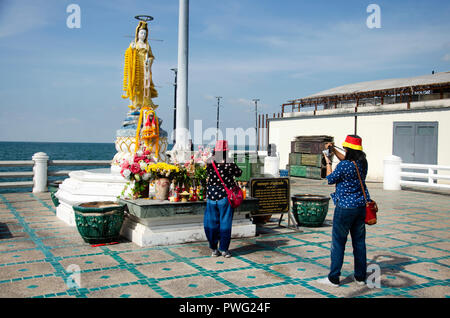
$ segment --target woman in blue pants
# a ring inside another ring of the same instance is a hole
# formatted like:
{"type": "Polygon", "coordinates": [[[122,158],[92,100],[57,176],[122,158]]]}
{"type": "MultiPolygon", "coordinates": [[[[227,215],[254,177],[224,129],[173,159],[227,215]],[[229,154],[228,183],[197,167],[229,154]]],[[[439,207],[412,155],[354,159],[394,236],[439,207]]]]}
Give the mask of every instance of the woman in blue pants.
{"type": "Polygon", "coordinates": [[[225,257],[231,257],[229,250],[231,235],[233,215],[234,210],[230,205],[228,201],[227,194],[223,185],[213,166],[214,163],[219,173],[227,188],[231,189],[235,184],[234,177],[238,177],[242,174],[242,170],[233,162],[228,162],[228,143],[224,140],[218,140],[214,149],[213,156],[207,161],[207,195],[206,193],[207,203],[204,218],[204,227],[205,233],[212,251],[212,256],[217,256],[221,255],[225,257]]]}
{"type": "Polygon", "coordinates": [[[356,168],[357,166],[363,182],[367,200],[370,200],[370,196],[364,181],[367,175],[368,165],[365,154],[362,150],[362,141],[360,137],[356,135],[348,135],[343,145],[345,151],[345,155],[335,150],[332,145],[331,149],[340,161],[333,172],[330,159],[326,156],[325,157],[327,164],[327,176],[328,184],[336,184],[336,192],[331,194],[335,207],[333,219],[331,253],[331,262],[330,271],[327,277],[318,282],[334,286],[339,286],[341,270],[343,263],[345,247],[349,233],[351,234],[354,260],[354,280],[361,285],[365,285],[367,267],[366,258],[366,247],[365,238],[366,234],[365,225],[365,201],[356,168]]]}

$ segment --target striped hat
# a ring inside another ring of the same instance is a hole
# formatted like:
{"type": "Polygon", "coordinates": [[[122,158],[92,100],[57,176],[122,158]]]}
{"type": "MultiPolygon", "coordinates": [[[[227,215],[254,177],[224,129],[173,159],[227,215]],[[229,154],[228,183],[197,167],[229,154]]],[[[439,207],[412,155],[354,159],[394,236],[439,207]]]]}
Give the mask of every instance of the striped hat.
{"type": "Polygon", "coordinates": [[[351,148],[352,149],[361,151],[363,150],[362,145],[362,140],[359,136],[353,135],[348,135],[345,140],[343,144],[343,147],[351,148]]]}

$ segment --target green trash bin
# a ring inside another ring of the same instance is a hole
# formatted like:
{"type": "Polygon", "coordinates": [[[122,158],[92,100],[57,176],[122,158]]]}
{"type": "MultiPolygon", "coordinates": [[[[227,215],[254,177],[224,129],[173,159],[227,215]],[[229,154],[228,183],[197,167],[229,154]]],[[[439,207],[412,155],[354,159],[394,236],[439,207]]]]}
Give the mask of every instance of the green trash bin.
{"type": "Polygon", "coordinates": [[[244,154],[234,154],[234,161],[238,167],[242,170],[242,173],[240,177],[235,178],[236,181],[242,181],[246,182],[250,180],[251,176],[251,172],[250,159],[248,152],[244,154]]]}
{"type": "Polygon", "coordinates": [[[250,181],[251,178],[264,177],[263,169],[264,171],[264,159],[260,157],[255,153],[242,153],[240,154],[234,154],[234,161],[237,165],[242,171],[242,175],[234,180],[239,181],[250,181]]]}
{"type": "Polygon", "coordinates": [[[299,226],[314,227],[320,227],[323,223],[326,217],[328,211],[330,198],[328,196],[307,194],[298,194],[291,197],[293,203],[292,208],[293,215],[296,221],[299,226]]]}

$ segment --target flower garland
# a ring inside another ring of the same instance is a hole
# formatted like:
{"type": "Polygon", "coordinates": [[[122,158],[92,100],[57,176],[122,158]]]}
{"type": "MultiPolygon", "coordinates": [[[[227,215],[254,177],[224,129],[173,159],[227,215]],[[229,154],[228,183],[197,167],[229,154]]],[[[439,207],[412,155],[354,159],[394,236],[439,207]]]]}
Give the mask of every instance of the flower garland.
{"type": "MultiPolygon", "coordinates": [[[[137,56],[136,51],[138,50],[132,48],[130,45],[125,52],[124,72],[123,85],[123,91],[126,93],[121,97],[125,99],[128,98],[131,100],[133,100],[135,96],[135,87],[136,71],[139,72],[139,67],[136,68],[137,60],[137,56]]],[[[133,106],[129,107],[132,108],[133,106]]]]}
{"type": "Polygon", "coordinates": [[[121,168],[121,175],[126,179],[130,181],[141,181],[141,179],[145,181],[150,180],[151,175],[146,171],[148,166],[154,163],[155,159],[151,155],[150,151],[146,150],[145,152],[139,151],[133,156],[131,161],[124,159],[120,166],[121,168]]]}

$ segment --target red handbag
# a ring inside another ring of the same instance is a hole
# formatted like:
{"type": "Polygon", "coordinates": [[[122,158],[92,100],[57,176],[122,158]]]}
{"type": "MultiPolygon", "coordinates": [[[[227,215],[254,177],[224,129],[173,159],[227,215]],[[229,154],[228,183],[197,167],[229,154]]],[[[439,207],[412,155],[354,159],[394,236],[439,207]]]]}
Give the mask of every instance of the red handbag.
{"type": "Polygon", "coordinates": [[[227,194],[227,197],[231,207],[235,208],[239,207],[244,199],[243,192],[236,184],[231,190],[227,188],[213,160],[212,164],[221,182],[224,187],[227,194]]]}
{"type": "Polygon", "coordinates": [[[359,181],[360,181],[361,186],[363,194],[366,204],[366,210],[365,223],[369,225],[373,225],[377,223],[377,216],[378,208],[376,202],[372,200],[368,201],[366,195],[365,191],[359,172],[358,168],[355,162],[353,161],[354,165],[355,165],[359,181]]]}

